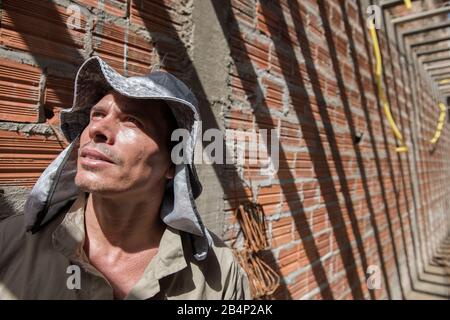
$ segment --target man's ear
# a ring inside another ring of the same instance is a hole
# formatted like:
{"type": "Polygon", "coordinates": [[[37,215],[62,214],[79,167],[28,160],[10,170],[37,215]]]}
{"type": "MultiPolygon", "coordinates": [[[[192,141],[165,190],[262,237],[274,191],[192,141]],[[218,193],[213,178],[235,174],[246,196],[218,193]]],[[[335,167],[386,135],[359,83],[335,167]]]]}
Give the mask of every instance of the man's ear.
{"type": "Polygon", "coordinates": [[[168,179],[169,180],[174,178],[175,172],[175,164],[172,163],[168,168],[165,175],[166,179],[168,179]]]}

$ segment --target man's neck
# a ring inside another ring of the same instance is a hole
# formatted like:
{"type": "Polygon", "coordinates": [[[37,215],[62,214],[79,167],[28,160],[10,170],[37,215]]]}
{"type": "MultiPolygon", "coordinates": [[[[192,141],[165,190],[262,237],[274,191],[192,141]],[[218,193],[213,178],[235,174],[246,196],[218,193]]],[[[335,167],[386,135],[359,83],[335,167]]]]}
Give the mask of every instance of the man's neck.
{"type": "Polygon", "coordinates": [[[93,194],[89,194],[86,207],[85,216],[86,235],[85,248],[88,252],[93,245],[97,249],[110,251],[107,249],[124,251],[128,253],[139,252],[144,250],[158,247],[160,240],[165,229],[165,225],[160,218],[159,212],[162,196],[150,196],[140,199],[136,197],[104,197],[100,195],[93,194]]]}
{"type": "Polygon", "coordinates": [[[132,288],[141,277],[146,267],[158,252],[159,244],[165,229],[165,225],[160,218],[159,211],[162,195],[153,194],[141,199],[135,196],[127,196],[108,198],[97,195],[90,194],[87,201],[85,215],[86,236],[83,248],[90,262],[107,278],[111,285],[116,299],[122,299],[126,297],[132,288]]]}

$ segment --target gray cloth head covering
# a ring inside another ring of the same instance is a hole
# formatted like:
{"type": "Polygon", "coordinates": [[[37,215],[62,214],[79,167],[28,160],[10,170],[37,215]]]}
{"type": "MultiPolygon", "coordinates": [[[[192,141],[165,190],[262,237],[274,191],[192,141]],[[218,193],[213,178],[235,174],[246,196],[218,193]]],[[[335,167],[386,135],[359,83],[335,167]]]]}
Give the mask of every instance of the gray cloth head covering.
{"type": "MultiPolygon", "coordinates": [[[[172,75],[166,72],[152,72],[144,76],[125,77],[119,74],[100,58],[95,56],[85,61],[78,71],[75,80],[75,90],[72,108],[61,111],[61,129],[70,144],[46,169],[35,184],[27,200],[24,210],[26,229],[34,233],[39,231],[43,226],[54,218],[70,205],[80,192],[75,184],[74,180],[76,173],[80,134],[89,122],[90,109],[104,96],[107,91],[112,89],[125,96],[138,99],[153,99],[164,100],[171,109],[180,128],[186,128],[190,134],[188,138],[183,140],[183,163],[176,165],[175,176],[167,185],[160,213],[162,219],[167,225],[190,234],[193,243],[194,255],[197,260],[203,260],[206,256],[211,243],[211,237],[201,220],[194,199],[200,195],[202,188],[194,167],[194,152],[200,118],[196,98],[185,84],[172,75]]],[[[150,102],[148,108],[152,107],[150,102]]]]}

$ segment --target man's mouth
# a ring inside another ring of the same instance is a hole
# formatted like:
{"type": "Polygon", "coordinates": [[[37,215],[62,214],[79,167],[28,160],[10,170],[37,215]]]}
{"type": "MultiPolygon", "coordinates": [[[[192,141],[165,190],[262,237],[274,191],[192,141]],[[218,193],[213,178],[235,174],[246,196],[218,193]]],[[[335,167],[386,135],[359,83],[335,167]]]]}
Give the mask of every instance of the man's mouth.
{"type": "Polygon", "coordinates": [[[80,158],[81,164],[89,166],[96,166],[108,164],[114,164],[114,163],[109,157],[98,151],[94,149],[89,148],[85,148],[81,151],[80,158]]]}

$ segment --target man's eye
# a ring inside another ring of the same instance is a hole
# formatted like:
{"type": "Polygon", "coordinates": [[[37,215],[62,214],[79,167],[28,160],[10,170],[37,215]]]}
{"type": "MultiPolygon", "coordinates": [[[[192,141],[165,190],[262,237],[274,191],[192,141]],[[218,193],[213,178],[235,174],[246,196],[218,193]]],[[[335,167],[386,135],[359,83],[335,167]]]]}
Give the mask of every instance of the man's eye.
{"type": "Polygon", "coordinates": [[[142,126],[141,122],[135,118],[131,117],[126,117],[125,120],[125,122],[129,122],[133,123],[138,126],[142,126]]]}
{"type": "Polygon", "coordinates": [[[103,114],[99,112],[97,112],[95,111],[91,113],[91,118],[94,119],[98,119],[103,117],[103,114]]]}

